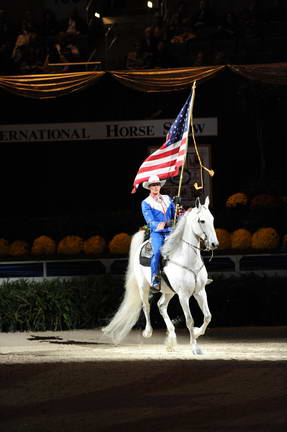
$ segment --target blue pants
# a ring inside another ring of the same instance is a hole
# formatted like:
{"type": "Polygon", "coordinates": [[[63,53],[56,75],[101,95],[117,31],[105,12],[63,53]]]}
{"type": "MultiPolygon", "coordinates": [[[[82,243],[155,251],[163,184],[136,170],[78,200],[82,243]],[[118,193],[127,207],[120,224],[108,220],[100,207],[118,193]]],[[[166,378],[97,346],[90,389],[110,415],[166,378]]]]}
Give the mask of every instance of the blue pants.
{"type": "Polygon", "coordinates": [[[158,273],[159,269],[161,253],[160,250],[164,242],[166,237],[171,233],[168,232],[152,232],[151,235],[151,241],[153,253],[153,255],[151,259],[151,280],[153,280],[154,276],[158,273]]]}

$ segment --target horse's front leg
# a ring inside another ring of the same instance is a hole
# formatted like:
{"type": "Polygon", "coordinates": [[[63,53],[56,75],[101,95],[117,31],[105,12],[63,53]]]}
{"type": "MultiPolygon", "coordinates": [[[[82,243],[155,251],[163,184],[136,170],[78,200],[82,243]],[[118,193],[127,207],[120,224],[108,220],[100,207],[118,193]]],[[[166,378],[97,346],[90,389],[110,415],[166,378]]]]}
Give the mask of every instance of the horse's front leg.
{"type": "Polygon", "coordinates": [[[201,327],[197,328],[194,329],[195,338],[197,338],[205,333],[207,327],[210,322],[212,317],[208,306],[207,295],[205,289],[206,288],[204,288],[197,293],[194,296],[204,316],[204,321],[201,327]]]}
{"type": "Polygon", "coordinates": [[[186,324],[190,334],[190,342],[192,349],[193,354],[201,354],[201,350],[197,347],[197,343],[196,338],[194,332],[194,321],[190,311],[189,301],[189,297],[181,294],[180,296],[179,294],[179,300],[185,316],[186,324]]]}
{"type": "Polygon", "coordinates": [[[172,351],[176,344],[176,339],[175,328],[167,312],[167,310],[169,302],[174,295],[174,294],[175,293],[171,292],[169,293],[163,293],[160,298],[158,302],[158,307],[161,314],[165,322],[167,329],[168,333],[166,341],[167,349],[172,351]]]}

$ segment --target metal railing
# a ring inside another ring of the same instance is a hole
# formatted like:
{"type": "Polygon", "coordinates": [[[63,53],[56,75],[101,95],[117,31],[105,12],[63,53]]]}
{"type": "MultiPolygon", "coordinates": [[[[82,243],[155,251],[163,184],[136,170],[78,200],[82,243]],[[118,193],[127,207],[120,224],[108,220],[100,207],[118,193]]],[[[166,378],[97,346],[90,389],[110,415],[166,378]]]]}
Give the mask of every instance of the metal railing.
{"type": "MultiPolygon", "coordinates": [[[[10,260],[0,261],[0,281],[11,280],[22,278],[31,278],[35,279],[73,277],[87,276],[108,274],[119,275],[124,275],[126,271],[128,262],[128,257],[113,257],[57,259],[21,260],[10,260]]],[[[252,254],[216,255],[211,259],[208,255],[202,256],[208,272],[211,276],[221,274],[227,276],[233,275],[237,276],[248,273],[287,276],[287,253],[264,253],[262,254],[252,254]]]]}

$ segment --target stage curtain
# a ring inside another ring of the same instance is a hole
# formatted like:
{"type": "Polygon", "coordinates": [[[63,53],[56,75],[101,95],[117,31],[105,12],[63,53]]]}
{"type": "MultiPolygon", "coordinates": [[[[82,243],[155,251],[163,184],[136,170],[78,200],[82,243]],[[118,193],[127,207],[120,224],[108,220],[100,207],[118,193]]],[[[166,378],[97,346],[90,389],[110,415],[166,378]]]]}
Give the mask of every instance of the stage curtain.
{"type": "Polygon", "coordinates": [[[287,85],[287,63],[271,63],[269,64],[264,64],[242,65],[228,65],[229,68],[234,72],[238,73],[248,79],[260,82],[267,84],[280,85],[287,85]]]}
{"type": "Polygon", "coordinates": [[[146,92],[166,92],[179,91],[191,88],[193,82],[195,81],[199,82],[212,77],[217,73],[225,69],[226,65],[222,65],[218,66],[208,66],[184,68],[164,69],[137,70],[135,71],[110,71],[109,73],[117,80],[121,83],[136,90],[146,92]]]}
{"type": "Polygon", "coordinates": [[[28,75],[6,76],[0,76],[0,88],[2,88],[17,95],[33,98],[41,99],[54,98],[82,90],[91,85],[106,73],[103,71],[91,71],[89,72],[74,72],[68,73],[46,74],[28,75]]]}

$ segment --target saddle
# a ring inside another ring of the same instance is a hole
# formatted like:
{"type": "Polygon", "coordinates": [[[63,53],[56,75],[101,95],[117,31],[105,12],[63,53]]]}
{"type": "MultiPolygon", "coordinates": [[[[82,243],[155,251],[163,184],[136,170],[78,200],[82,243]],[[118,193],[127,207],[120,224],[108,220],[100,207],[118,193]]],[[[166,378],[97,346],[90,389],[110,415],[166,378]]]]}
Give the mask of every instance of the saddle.
{"type": "Polygon", "coordinates": [[[150,241],[149,239],[144,241],[141,248],[139,257],[140,263],[141,265],[145,267],[149,267],[151,263],[151,259],[153,254],[152,250],[152,246],[150,241]]]}

